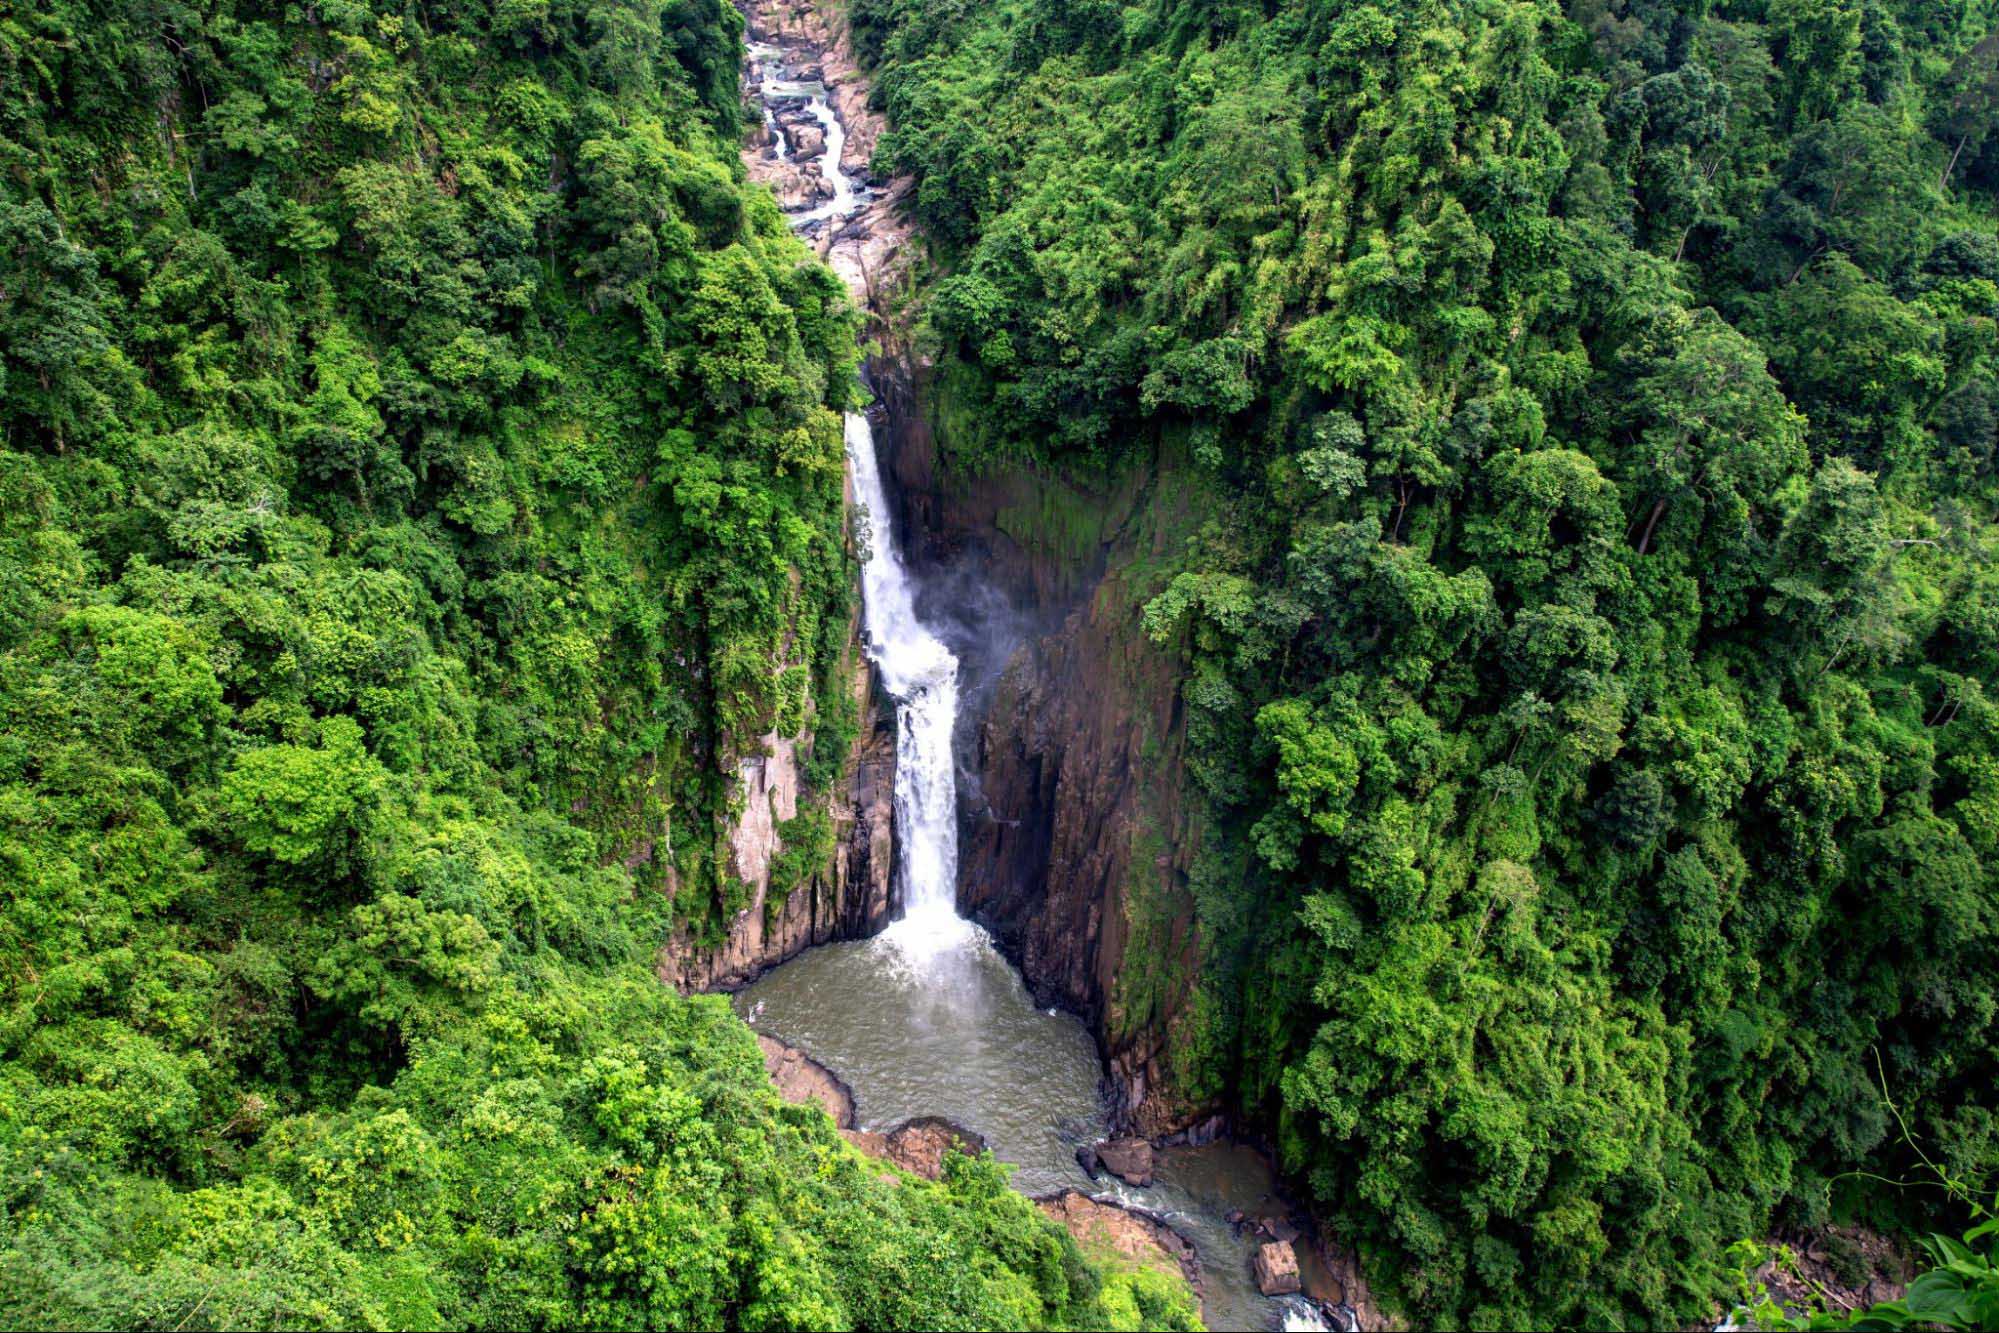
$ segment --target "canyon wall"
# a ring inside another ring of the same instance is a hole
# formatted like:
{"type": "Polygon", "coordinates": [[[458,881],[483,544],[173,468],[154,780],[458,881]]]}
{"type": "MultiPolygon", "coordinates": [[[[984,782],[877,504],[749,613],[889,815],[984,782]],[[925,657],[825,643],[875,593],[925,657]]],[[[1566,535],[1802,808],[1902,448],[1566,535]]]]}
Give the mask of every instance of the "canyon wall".
{"type": "Polygon", "coordinates": [[[733,871],[750,890],[749,904],[730,921],[720,942],[701,941],[677,929],[658,953],[655,969],[662,980],[685,992],[736,988],[814,945],[875,934],[895,917],[892,792],[895,756],[895,719],[892,705],[875,687],[873,673],[852,641],[853,679],[863,723],[849,752],[844,786],[823,796],[833,821],[836,849],[832,860],[774,903],[772,866],[785,847],[778,826],[796,815],[801,798],[800,749],[814,738],[763,737],[763,754],[741,761],[740,806],[728,838],[733,871]]]}
{"type": "Polygon", "coordinates": [[[1185,745],[1177,663],[1142,634],[1140,608],[1158,590],[1159,570],[1203,515],[1199,491],[1179,484],[1180,471],[1152,457],[1089,486],[1020,466],[956,473],[935,424],[949,421],[922,363],[902,357],[875,362],[870,377],[884,408],[889,460],[914,560],[931,572],[970,568],[1023,609],[1026,629],[1008,653],[996,685],[970,718],[959,758],[966,791],[961,816],[959,908],[990,928],[1042,1004],[1059,1004],[1082,1015],[1100,1040],[1123,1126],[1153,1138],[1198,1128],[1211,1133],[1214,1107],[1189,1092],[1188,1070],[1174,1058],[1193,1044],[1193,986],[1201,954],[1187,878],[1201,839],[1196,805],[1183,790],[1181,755],[1185,745]]]}

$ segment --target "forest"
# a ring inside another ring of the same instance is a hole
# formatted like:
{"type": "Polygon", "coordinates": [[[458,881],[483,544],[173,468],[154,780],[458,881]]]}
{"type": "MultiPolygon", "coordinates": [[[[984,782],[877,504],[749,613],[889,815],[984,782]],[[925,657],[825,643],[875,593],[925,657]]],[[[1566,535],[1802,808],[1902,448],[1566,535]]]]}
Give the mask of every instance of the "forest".
{"type": "MultiPolygon", "coordinates": [[[[1168,1052],[1176,1085],[1254,1133],[1408,1327],[1708,1327],[1735,1302],[1744,1246],[1840,1221],[1932,1247],[1931,1322],[1978,1328],[1999,1314],[1999,740],[1999,2],[1963,0],[847,0],[837,6],[887,122],[874,172],[904,178],[921,257],[906,307],[947,471],[1021,465],[1085,481],[1134,468],[1202,515],[1124,610],[1178,673],[1190,788],[1200,804],[1197,1021],[1168,1052]]],[[[830,792],[859,724],[847,672],[857,566],[844,515],[841,412],[861,404],[862,315],[740,163],[743,18],[724,0],[40,0],[0,10],[0,1325],[73,1328],[1196,1328],[1184,1291],[1080,1250],[985,1157],[952,1156],[936,1184],[887,1170],[771,1089],[754,1038],[719,996],[678,996],[653,970],[670,931],[713,942],[749,901],[727,853],[736,764],[765,734],[812,735],[803,780],[830,792]]],[[[830,825],[803,814],[774,894],[830,856],[830,825]]]]}
{"type": "Polygon", "coordinates": [[[1192,1326],[1184,1294],[1089,1262],[984,1159],[956,1158],[939,1185],[896,1176],[850,1150],[820,1111],[780,1104],[751,1035],[719,997],[678,997],[650,967],[668,926],[710,933],[744,894],[721,852],[735,758],[755,735],[816,719],[815,783],[837,770],[855,721],[837,661],[851,608],[838,412],[855,398],[856,319],[843,286],[802,247],[738,162],[741,16],[719,0],[314,0],[63,0],[0,8],[0,1048],[0,1326],[59,1328],[1146,1328],[1192,1326]]]}
{"type": "Polygon", "coordinates": [[[906,174],[932,255],[919,317],[937,372],[939,446],[966,472],[1013,461],[1076,478],[1136,467],[1207,514],[1131,610],[1181,665],[1190,772],[1210,821],[1192,878],[1202,949],[1198,1030],[1174,1051],[1179,1082],[1262,1125],[1333,1231],[1355,1239],[1370,1277],[1420,1327],[1693,1327],[1713,1319],[1734,1241],[1841,1220],[1953,1236],[1993,1200],[1999,987],[1999,524],[1999,36],[1988,0],[1000,0],[852,0],[851,23],[891,125],[876,168],[906,174]]]}

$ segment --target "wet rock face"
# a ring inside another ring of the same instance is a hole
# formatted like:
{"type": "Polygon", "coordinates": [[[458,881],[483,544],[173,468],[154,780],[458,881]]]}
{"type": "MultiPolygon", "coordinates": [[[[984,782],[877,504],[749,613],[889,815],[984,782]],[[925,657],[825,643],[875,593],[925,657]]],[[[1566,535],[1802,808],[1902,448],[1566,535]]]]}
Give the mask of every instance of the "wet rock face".
{"type": "Polygon", "coordinates": [[[1186,878],[1199,840],[1176,786],[1181,745],[1177,683],[1171,664],[1140,634],[1129,589],[1112,573],[1058,631],[1024,647],[1009,665],[979,726],[973,762],[982,803],[969,812],[961,859],[960,904],[989,927],[1018,960],[1037,999],[1070,1007],[1090,1021],[1103,1045],[1124,1124],[1144,1137],[1166,1136],[1203,1120],[1213,1108],[1181,1101],[1174,1090],[1170,1054],[1195,978],[1199,952],[1186,878]]]}

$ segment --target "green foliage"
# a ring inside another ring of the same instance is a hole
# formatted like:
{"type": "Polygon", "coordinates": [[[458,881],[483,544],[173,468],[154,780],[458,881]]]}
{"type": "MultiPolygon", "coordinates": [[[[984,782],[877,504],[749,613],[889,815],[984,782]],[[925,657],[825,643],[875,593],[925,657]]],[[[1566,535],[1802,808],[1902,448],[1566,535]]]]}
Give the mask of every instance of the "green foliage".
{"type": "Polygon", "coordinates": [[[1687,1327],[1716,1313],[1729,1238],[1842,1213],[1930,1228],[1923,1201],[1870,1189],[1853,1168],[1894,1176],[1899,1161],[1862,1058],[1875,1045],[1951,1161],[1991,1160],[1999,1045],[1991,569],[1999,548],[1999,293],[1991,6],[1643,0],[1157,2],[1104,7],[868,0],[851,17],[891,123],[877,165],[916,175],[913,205],[940,267],[924,310],[960,465],[1027,456],[1049,471],[1152,465],[1158,495],[1199,487],[1217,513],[1131,614],[1153,640],[1185,657],[1186,775],[1209,805],[1197,881],[1204,1016],[1172,1067],[1230,1070],[1225,1096],[1267,1130],[1372,1278],[1423,1327],[1687,1327]]]}
{"type": "Polygon", "coordinates": [[[748,1032],[719,1000],[675,997],[651,973],[665,931],[712,929],[730,890],[714,863],[741,755],[773,728],[813,748],[805,815],[787,825],[779,893],[823,869],[834,837],[824,806],[856,723],[843,659],[852,573],[844,548],[839,413],[852,395],[855,320],[840,284],[791,237],[768,194],[744,188],[735,154],[740,17],[720,0],[486,0],[432,7],[350,0],[287,7],[66,1],[0,13],[0,989],[0,1322],[19,1327],[1133,1327],[1167,1308],[1110,1289],[989,1160],[957,1163],[944,1185],[893,1177],[846,1146],[822,1114],[779,1103],[748,1032]]]}

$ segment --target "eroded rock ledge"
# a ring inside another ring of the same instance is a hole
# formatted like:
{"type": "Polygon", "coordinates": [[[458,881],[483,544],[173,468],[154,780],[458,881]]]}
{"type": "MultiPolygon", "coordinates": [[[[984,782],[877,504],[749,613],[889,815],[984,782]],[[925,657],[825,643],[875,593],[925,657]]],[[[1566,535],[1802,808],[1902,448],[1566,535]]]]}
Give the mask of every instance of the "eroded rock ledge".
{"type": "Polygon", "coordinates": [[[1108,1249],[1130,1261],[1183,1276],[1200,1299],[1204,1297],[1201,1263],[1193,1243],[1149,1211],[1102,1199],[1071,1189],[1036,1197],[1034,1202],[1050,1217],[1063,1225],[1086,1251],[1108,1249]]]}
{"type": "Polygon", "coordinates": [[[915,1175],[931,1180],[941,1179],[945,1153],[954,1150],[968,1156],[976,1156],[987,1148],[982,1136],[942,1117],[924,1116],[910,1119],[885,1131],[872,1131],[845,1127],[842,1136],[869,1155],[891,1162],[915,1175]]]}

